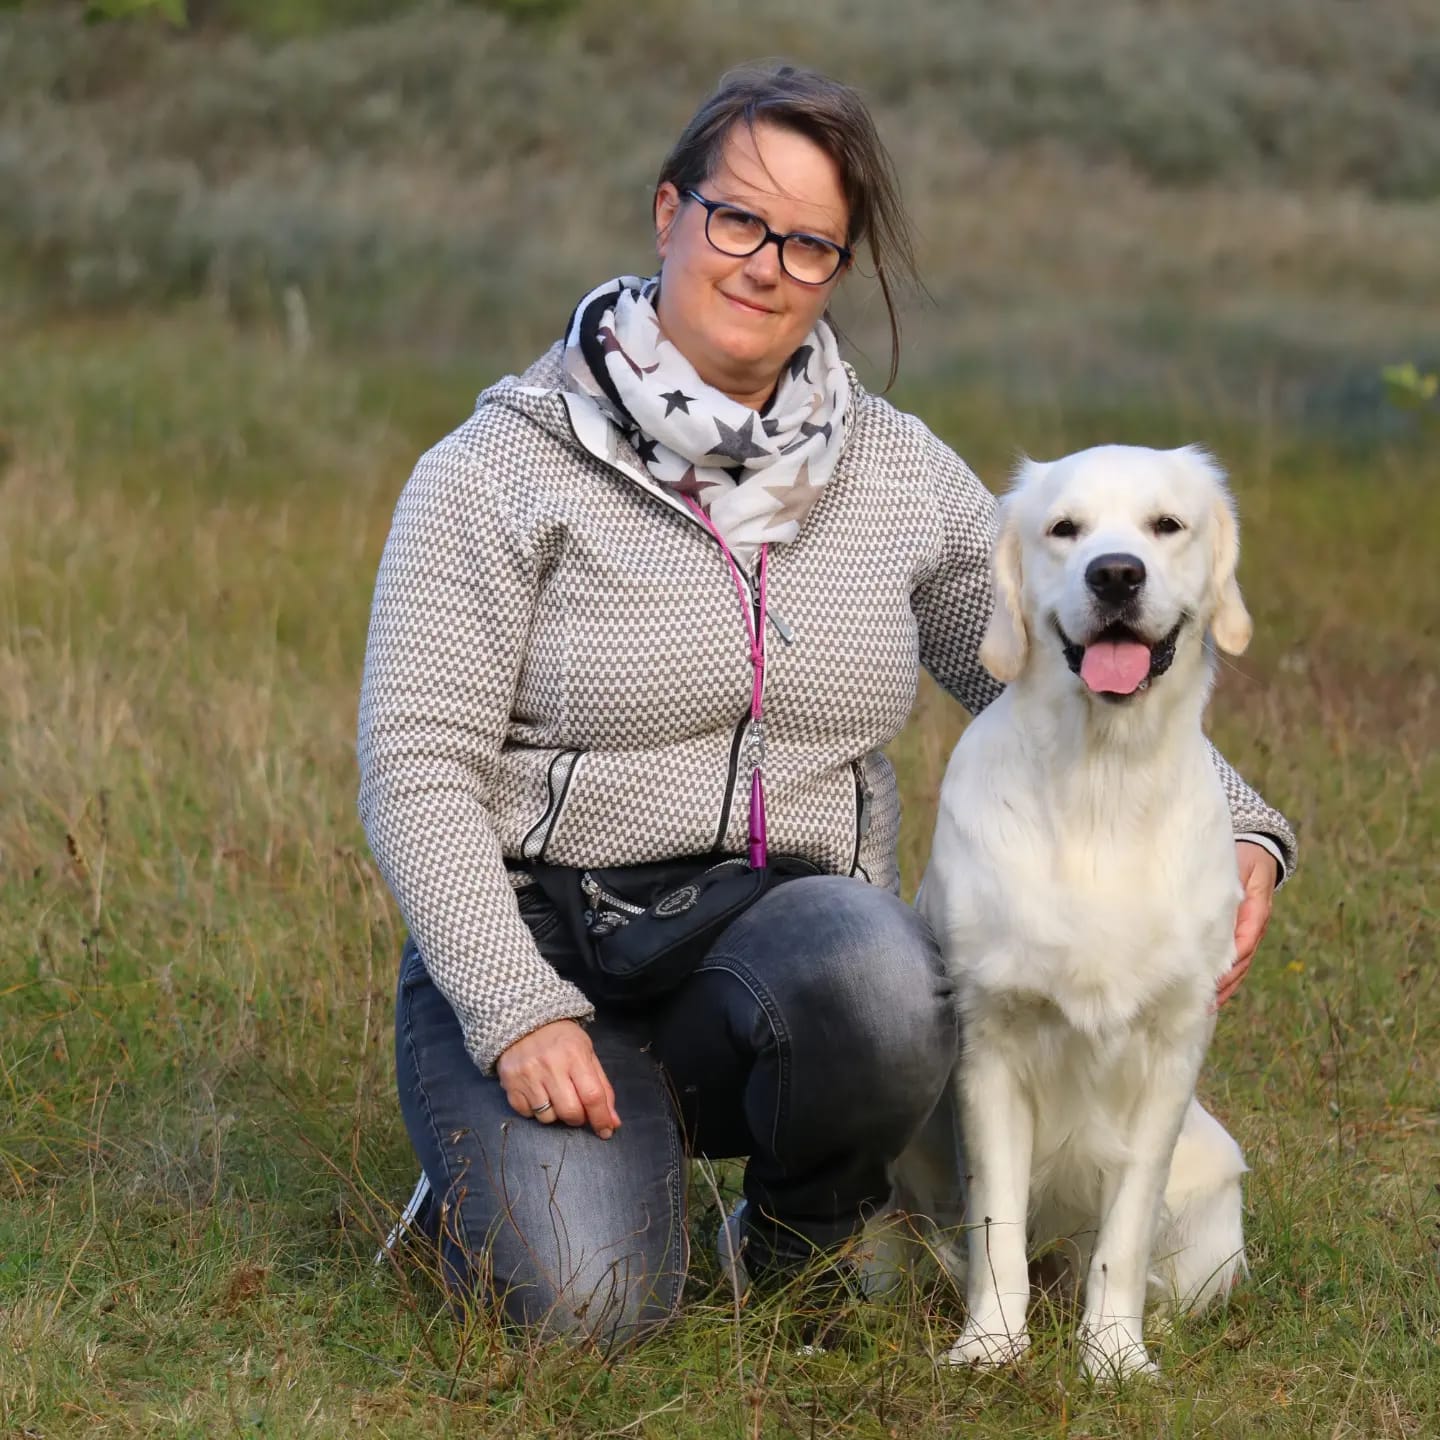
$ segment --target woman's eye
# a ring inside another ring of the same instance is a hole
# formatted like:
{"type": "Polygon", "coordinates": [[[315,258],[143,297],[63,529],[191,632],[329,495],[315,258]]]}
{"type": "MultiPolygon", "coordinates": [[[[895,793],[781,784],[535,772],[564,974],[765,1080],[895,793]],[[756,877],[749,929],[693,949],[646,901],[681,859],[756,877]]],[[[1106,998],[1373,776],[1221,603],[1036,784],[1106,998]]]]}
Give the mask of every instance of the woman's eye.
{"type": "Polygon", "coordinates": [[[1079,532],[1078,527],[1075,522],[1067,518],[1062,518],[1052,523],[1047,533],[1053,538],[1067,539],[1076,537],[1079,532]]]}
{"type": "Polygon", "coordinates": [[[737,237],[746,238],[758,233],[763,229],[762,223],[754,215],[744,211],[731,209],[717,209],[714,213],[715,223],[723,228],[727,233],[737,237]]]}
{"type": "Polygon", "coordinates": [[[808,257],[813,258],[831,253],[830,247],[820,239],[801,233],[797,232],[787,237],[787,246],[808,257]]]}
{"type": "Polygon", "coordinates": [[[1162,515],[1154,521],[1153,526],[1154,533],[1158,535],[1171,535],[1179,533],[1185,528],[1182,522],[1175,517],[1167,515],[1162,515]]]}

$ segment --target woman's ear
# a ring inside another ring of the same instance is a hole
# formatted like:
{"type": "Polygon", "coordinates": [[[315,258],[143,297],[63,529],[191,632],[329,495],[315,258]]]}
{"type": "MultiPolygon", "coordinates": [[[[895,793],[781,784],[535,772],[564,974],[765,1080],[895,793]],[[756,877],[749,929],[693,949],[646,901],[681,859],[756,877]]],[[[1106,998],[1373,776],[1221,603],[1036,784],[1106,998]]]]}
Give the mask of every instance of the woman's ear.
{"type": "Polygon", "coordinates": [[[979,652],[981,662],[995,678],[1005,683],[1012,681],[1023,671],[1028,656],[1029,636],[1022,606],[1023,579],[1019,528],[1013,500],[1006,500],[1001,503],[999,532],[992,557],[994,607],[979,652]]]}
{"type": "Polygon", "coordinates": [[[1230,654],[1238,655],[1246,649],[1252,636],[1253,624],[1242,597],[1236,577],[1239,554],[1238,527],[1229,493],[1221,490],[1215,498],[1212,523],[1212,585],[1218,603],[1211,624],[1211,633],[1218,648],[1230,654]]]}
{"type": "Polygon", "coordinates": [[[666,181],[657,186],[654,207],[654,217],[657,254],[662,261],[665,257],[668,247],[670,231],[681,204],[681,197],[677,188],[673,183],[666,181]]]}

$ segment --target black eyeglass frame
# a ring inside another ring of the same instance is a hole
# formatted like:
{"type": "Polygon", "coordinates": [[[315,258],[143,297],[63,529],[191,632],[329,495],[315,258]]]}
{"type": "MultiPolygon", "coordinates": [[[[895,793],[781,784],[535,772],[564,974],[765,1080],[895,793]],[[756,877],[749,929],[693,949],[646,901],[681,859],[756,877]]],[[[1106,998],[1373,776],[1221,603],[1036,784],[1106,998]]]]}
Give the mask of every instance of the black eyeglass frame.
{"type": "Polygon", "coordinates": [[[853,260],[853,252],[850,248],[808,232],[790,232],[783,234],[774,231],[762,217],[730,202],[708,200],[692,188],[683,193],[706,209],[705,235],[708,243],[720,253],[736,258],[745,258],[756,253],[768,243],[775,242],[781,268],[787,277],[799,284],[816,287],[830,283],[840,271],[853,260]],[[710,223],[716,211],[721,209],[731,211],[756,222],[764,231],[762,238],[749,251],[735,252],[718,245],[710,235],[710,223]],[[822,280],[807,280],[795,275],[785,263],[785,243],[796,238],[820,245],[835,253],[837,257],[835,268],[822,280]]]}

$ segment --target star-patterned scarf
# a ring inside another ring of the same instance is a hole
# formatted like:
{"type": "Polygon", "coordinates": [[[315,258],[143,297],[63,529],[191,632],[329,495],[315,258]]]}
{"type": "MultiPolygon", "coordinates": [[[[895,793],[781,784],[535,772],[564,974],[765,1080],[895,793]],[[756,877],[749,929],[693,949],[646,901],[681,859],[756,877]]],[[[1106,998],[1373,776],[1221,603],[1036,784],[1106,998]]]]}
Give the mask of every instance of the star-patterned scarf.
{"type": "Polygon", "coordinates": [[[843,446],[849,415],[850,385],[832,329],[822,320],[787,362],[769,406],[759,413],[704,383],[674,344],[662,336],[653,302],[659,280],[622,276],[593,290],[576,308],[566,337],[566,387],[589,398],[628,439],[652,477],[678,496],[694,496],[742,565],[751,566],[761,544],[791,542],[831,475],[843,446]]]}

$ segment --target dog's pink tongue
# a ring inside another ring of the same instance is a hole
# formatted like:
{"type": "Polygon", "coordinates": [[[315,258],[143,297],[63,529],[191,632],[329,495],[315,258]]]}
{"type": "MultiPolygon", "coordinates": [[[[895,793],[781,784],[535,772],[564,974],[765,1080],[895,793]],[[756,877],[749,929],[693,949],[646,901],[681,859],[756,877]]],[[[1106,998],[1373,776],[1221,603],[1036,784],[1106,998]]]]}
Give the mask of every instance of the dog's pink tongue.
{"type": "Polygon", "coordinates": [[[1152,654],[1145,645],[1133,640],[1119,641],[1097,641],[1085,648],[1079,676],[1093,692],[1133,693],[1149,674],[1152,654]]]}

